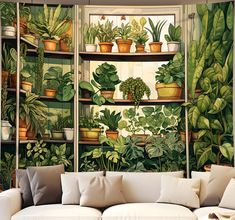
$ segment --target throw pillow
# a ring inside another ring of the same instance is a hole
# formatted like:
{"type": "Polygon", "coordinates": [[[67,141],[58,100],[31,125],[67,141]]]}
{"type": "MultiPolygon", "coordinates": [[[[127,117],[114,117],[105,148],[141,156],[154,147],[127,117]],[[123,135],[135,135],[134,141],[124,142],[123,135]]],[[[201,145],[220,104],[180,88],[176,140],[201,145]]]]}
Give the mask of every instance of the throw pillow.
{"type": "Polygon", "coordinates": [[[63,205],[78,204],[80,203],[80,199],[79,182],[78,183],[79,178],[83,178],[85,176],[95,177],[96,176],[103,176],[103,172],[101,171],[97,171],[99,172],[71,172],[63,174],[61,174],[62,193],[62,203],[63,205]]]}
{"type": "Polygon", "coordinates": [[[61,179],[60,177],[63,172],[64,174],[64,165],[58,165],[54,166],[34,167],[28,167],[27,170],[28,178],[29,176],[30,185],[32,193],[34,205],[52,204],[61,203],[62,192],[61,185],[61,179]]]}
{"type": "Polygon", "coordinates": [[[235,209],[235,201],[233,195],[235,195],[235,179],[231,179],[224,192],[221,202],[219,203],[219,207],[231,209],[235,209]]]}
{"type": "Polygon", "coordinates": [[[219,204],[225,190],[231,178],[235,178],[235,168],[231,167],[215,165],[212,165],[211,168],[211,172],[208,184],[206,197],[203,203],[204,206],[215,206],[219,204]]]}
{"type": "Polygon", "coordinates": [[[126,203],[126,201],[123,195],[122,190],[122,176],[118,176],[106,177],[107,176],[99,177],[95,177],[91,178],[91,177],[84,176],[84,177],[79,179],[79,185],[81,196],[80,201],[80,205],[83,206],[87,206],[91,207],[100,208],[108,207],[113,205],[126,203]]]}
{"type": "Polygon", "coordinates": [[[179,178],[168,176],[162,176],[161,179],[161,189],[160,198],[156,201],[158,202],[165,203],[169,203],[182,205],[191,208],[199,208],[200,206],[199,196],[200,186],[200,179],[189,179],[179,178]]]}
{"type": "Polygon", "coordinates": [[[26,207],[34,205],[33,200],[32,194],[30,186],[30,184],[26,170],[21,169],[17,169],[16,171],[16,175],[18,180],[20,190],[22,197],[22,208],[26,208],[26,207]]]}

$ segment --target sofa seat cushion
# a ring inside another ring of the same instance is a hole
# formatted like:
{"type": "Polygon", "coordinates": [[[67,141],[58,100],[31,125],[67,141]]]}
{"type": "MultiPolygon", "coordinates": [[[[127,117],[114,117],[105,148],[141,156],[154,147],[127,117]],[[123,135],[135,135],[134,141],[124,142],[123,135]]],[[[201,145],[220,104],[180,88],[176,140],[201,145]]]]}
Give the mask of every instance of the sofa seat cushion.
{"type": "Polygon", "coordinates": [[[31,206],[27,208],[23,209],[14,215],[12,216],[11,220],[79,220],[100,220],[101,216],[101,212],[99,210],[92,208],[85,207],[81,207],[78,205],[69,205],[53,204],[53,205],[31,206]]]}
{"type": "Polygon", "coordinates": [[[107,209],[103,212],[102,220],[164,220],[195,220],[197,219],[195,215],[187,208],[179,205],[168,204],[152,203],[127,203],[129,204],[124,204],[113,206],[107,209]]]}
{"type": "Polygon", "coordinates": [[[208,207],[204,207],[194,210],[194,214],[197,216],[198,220],[207,220],[209,219],[208,216],[210,213],[220,214],[220,219],[227,219],[227,220],[230,218],[223,218],[222,214],[230,214],[234,213],[235,215],[235,210],[230,209],[222,208],[215,206],[212,206],[208,207]]]}

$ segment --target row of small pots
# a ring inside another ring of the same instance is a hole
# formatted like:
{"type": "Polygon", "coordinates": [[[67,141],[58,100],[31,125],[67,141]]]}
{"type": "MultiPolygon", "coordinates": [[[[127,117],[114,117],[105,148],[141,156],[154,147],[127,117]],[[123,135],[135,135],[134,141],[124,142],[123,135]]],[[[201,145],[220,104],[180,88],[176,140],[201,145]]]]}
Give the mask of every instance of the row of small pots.
{"type": "MultiPolygon", "coordinates": [[[[131,39],[125,40],[121,39],[117,39],[116,41],[118,48],[118,52],[121,53],[130,53],[131,45],[132,45],[132,41],[131,39]]],[[[107,52],[112,52],[112,47],[115,45],[111,42],[99,42],[98,45],[99,43],[100,52],[109,53],[107,52]]],[[[150,44],[149,42],[150,52],[161,52],[162,42],[151,42],[150,44]]],[[[179,51],[180,46],[180,42],[177,42],[173,41],[171,42],[167,42],[169,52],[175,52],[179,51]]],[[[85,48],[86,52],[96,52],[97,50],[97,44],[85,44],[85,48]]],[[[142,52],[146,52],[145,49],[145,45],[136,45],[136,52],[140,53],[142,52]]]]}

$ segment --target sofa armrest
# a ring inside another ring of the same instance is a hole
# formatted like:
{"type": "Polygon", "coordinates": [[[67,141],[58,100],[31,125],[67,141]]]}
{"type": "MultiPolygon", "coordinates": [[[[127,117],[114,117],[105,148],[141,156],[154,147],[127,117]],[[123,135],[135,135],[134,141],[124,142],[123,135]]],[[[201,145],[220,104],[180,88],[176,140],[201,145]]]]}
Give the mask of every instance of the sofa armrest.
{"type": "Polygon", "coordinates": [[[22,205],[20,189],[18,189],[14,188],[14,189],[7,190],[1,193],[0,194],[0,219],[3,220],[11,220],[11,217],[17,212],[21,210],[21,205],[22,205]]]}

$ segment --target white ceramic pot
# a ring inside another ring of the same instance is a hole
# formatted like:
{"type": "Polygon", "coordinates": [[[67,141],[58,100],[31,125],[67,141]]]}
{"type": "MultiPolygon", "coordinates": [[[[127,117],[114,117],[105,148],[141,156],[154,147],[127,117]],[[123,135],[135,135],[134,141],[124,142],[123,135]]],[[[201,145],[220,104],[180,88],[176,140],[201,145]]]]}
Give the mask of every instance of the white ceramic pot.
{"type": "Polygon", "coordinates": [[[180,47],[180,42],[172,41],[168,42],[167,41],[168,51],[171,52],[175,52],[179,51],[180,47]]]}
{"type": "Polygon", "coordinates": [[[16,36],[16,28],[12,26],[3,26],[2,29],[2,35],[4,36],[8,36],[12,37],[16,36]]]}
{"type": "Polygon", "coordinates": [[[65,134],[66,140],[71,141],[74,139],[74,128],[64,128],[64,132],[65,134]]]}
{"type": "Polygon", "coordinates": [[[85,44],[85,48],[86,52],[96,52],[97,50],[97,45],[95,44],[85,44]]]}
{"type": "Polygon", "coordinates": [[[10,140],[11,140],[12,131],[12,127],[10,123],[9,122],[9,121],[2,120],[1,123],[1,139],[5,141],[10,140]]]}

